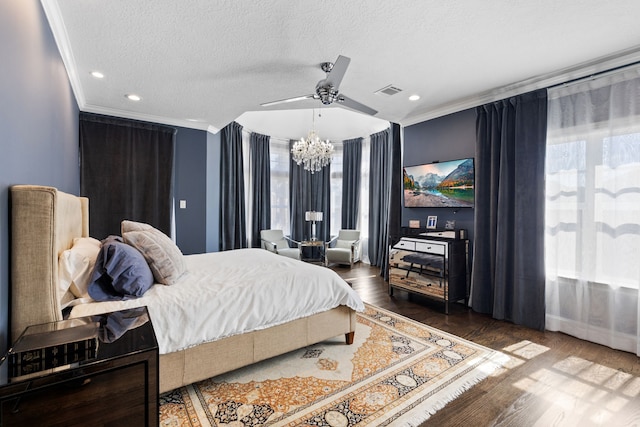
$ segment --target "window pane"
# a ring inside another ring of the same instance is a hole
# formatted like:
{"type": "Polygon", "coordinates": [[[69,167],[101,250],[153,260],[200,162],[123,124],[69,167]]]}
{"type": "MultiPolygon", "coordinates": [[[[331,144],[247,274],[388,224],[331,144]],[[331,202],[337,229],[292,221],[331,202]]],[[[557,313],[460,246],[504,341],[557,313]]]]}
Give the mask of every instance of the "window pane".
{"type": "Polygon", "coordinates": [[[271,179],[271,229],[282,229],[285,235],[290,234],[289,197],[289,160],[290,156],[289,149],[289,141],[271,138],[270,143],[271,179]]]}
{"type": "Polygon", "coordinates": [[[330,167],[331,174],[330,176],[331,222],[330,233],[332,236],[336,236],[341,227],[342,194],[343,172],[343,145],[341,141],[337,143],[333,143],[334,147],[334,152],[330,167]]]}

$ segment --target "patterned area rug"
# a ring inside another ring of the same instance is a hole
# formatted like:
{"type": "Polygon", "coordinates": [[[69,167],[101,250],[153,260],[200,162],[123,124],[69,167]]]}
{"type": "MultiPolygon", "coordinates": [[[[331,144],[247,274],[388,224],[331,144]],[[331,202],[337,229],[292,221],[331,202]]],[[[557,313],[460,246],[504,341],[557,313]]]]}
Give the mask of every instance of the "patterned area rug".
{"type": "Polygon", "coordinates": [[[504,359],[502,354],[374,306],[367,305],[365,313],[359,313],[354,345],[346,345],[342,336],[179,389],[161,395],[160,425],[196,427],[223,426],[355,426],[418,425],[465,391],[492,373],[504,359]]]}

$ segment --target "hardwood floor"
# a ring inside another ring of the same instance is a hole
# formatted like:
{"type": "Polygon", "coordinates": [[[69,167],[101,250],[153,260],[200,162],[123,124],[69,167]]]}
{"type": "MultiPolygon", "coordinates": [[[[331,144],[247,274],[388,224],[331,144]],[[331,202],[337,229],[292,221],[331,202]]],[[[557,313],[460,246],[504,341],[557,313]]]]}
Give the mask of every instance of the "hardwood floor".
{"type": "Polygon", "coordinates": [[[393,298],[388,295],[387,283],[379,275],[379,269],[360,262],[352,268],[337,266],[331,267],[351,284],[365,302],[393,311],[415,320],[504,353],[511,359],[504,368],[464,393],[430,418],[423,426],[580,426],[640,426],[640,359],[633,354],[614,350],[560,333],[533,330],[473,312],[462,304],[450,305],[450,315],[444,315],[444,303],[394,290],[393,298]]]}

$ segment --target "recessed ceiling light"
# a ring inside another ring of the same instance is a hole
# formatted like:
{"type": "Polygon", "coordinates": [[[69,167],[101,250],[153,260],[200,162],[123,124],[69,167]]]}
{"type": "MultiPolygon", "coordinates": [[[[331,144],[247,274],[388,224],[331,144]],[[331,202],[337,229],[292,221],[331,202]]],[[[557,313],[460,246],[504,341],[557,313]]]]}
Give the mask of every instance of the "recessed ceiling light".
{"type": "Polygon", "coordinates": [[[409,98],[410,101],[416,101],[420,99],[420,97],[421,96],[413,94],[415,95],[411,95],[409,98]]]}
{"type": "Polygon", "coordinates": [[[104,74],[98,71],[92,71],[91,74],[94,77],[98,79],[100,79],[104,78],[104,74]]]}
{"type": "Polygon", "coordinates": [[[132,101],[140,101],[141,99],[141,97],[137,95],[133,94],[128,94],[124,96],[132,101]]]}

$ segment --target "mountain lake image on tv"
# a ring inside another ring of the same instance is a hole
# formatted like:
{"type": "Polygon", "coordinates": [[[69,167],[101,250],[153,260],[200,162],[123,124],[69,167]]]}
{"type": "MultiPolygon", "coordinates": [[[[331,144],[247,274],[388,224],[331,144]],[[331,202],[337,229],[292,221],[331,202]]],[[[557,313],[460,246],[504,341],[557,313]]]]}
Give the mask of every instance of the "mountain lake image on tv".
{"type": "Polygon", "coordinates": [[[443,207],[458,208],[474,206],[474,158],[439,162],[414,166],[405,166],[403,171],[404,193],[404,207],[408,208],[415,207],[443,207]]]}

